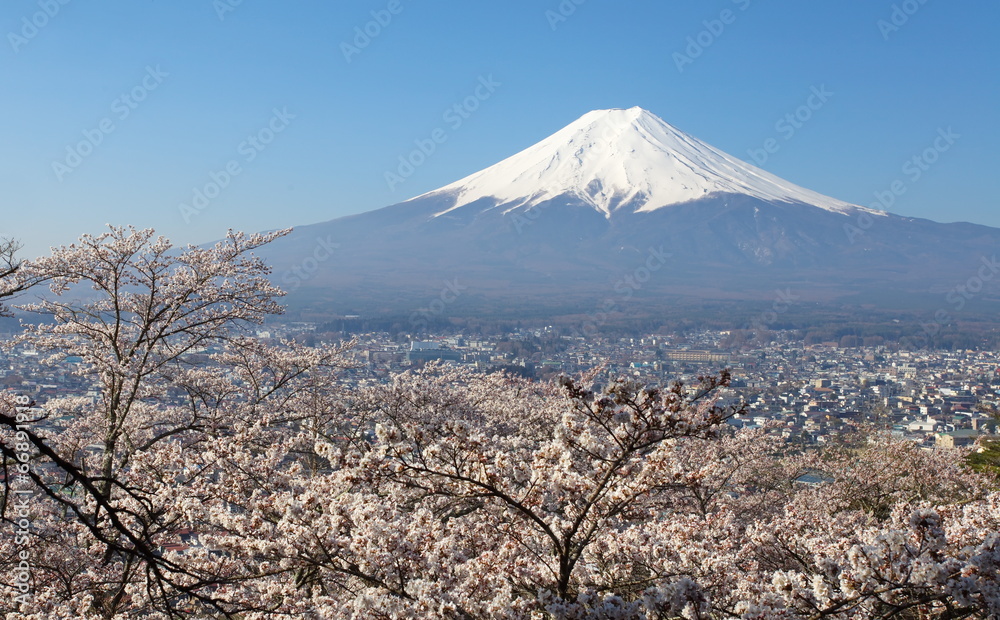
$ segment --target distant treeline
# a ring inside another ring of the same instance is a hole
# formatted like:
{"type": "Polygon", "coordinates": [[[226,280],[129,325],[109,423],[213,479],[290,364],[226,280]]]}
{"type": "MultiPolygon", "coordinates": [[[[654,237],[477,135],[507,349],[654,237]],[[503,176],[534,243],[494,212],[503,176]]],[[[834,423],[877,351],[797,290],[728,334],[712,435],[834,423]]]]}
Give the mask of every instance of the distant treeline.
{"type": "Polygon", "coordinates": [[[416,326],[405,316],[364,316],[327,320],[317,325],[317,332],[350,335],[373,332],[388,332],[403,341],[427,334],[461,334],[467,337],[499,337],[519,329],[548,329],[552,336],[574,336],[616,338],[635,338],[653,334],[688,334],[706,329],[732,332],[723,344],[731,349],[781,340],[802,342],[807,345],[833,343],[838,347],[887,346],[908,349],[1000,349],[1000,323],[988,317],[970,317],[960,322],[940,324],[918,312],[900,314],[860,309],[801,308],[781,314],[751,307],[686,305],[638,316],[586,314],[524,319],[452,317],[444,316],[426,317],[416,326]]]}

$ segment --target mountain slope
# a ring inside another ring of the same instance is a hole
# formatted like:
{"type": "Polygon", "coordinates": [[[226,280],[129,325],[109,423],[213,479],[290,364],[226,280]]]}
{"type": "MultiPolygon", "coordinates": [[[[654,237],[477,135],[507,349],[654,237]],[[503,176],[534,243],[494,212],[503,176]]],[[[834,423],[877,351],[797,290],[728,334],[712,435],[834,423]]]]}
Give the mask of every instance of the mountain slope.
{"type": "Polygon", "coordinates": [[[800,300],[879,299],[916,293],[939,305],[946,291],[976,275],[984,257],[992,256],[1000,245],[1000,230],[971,224],[942,224],[871,210],[817,194],[751,166],[681,132],[642,109],[593,111],[537,144],[497,164],[440,189],[379,210],[298,228],[267,251],[278,284],[290,290],[289,305],[321,312],[410,312],[447,297],[447,314],[587,312],[604,299],[654,307],[681,299],[772,300],[775,288],[793,288],[800,300]],[[622,284],[636,273],[643,277],[635,286],[622,284]]]}

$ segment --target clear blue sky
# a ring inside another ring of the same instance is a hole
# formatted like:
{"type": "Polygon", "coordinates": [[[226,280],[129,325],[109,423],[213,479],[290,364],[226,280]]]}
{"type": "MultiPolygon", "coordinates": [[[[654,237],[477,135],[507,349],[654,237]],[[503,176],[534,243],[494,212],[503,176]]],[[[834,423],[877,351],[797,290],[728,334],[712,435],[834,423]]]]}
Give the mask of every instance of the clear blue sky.
{"type": "Polygon", "coordinates": [[[972,221],[1000,227],[998,155],[1000,3],[965,0],[900,1],[892,30],[893,1],[712,0],[564,1],[560,21],[560,0],[450,3],[377,0],[349,2],[234,0],[6,0],[0,10],[0,201],[0,234],[19,237],[31,256],[111,223],[153,227],[178,242],[202,243],[220,237],[228,227],[252,231],[316,222],[386,206],[456,180],[531,145],[592,109],[641,105],[683,130],[743,159],[771,137],[779,147],[762,166],[770,172],[839,199],[867,205],[899,179],[905,189],[889,210],[944,221],[972,221]],[[448,139],[392,191],[383,175],[438,127],[448,139]],[[223,192],[185,222],[178,208],[232,161],[240,167],[223,192]],[[961,135],[915,180],[903,173],[903,164],[934,144],[939,128],[961,135]],[[459,126],[445,111],[475,94],[480,78],[500,84],[459,126]],[[808,102],[812,86],[834,93],[798,128],[775,124],[808,102]],[[282,129],[263,150],[240,143],[271,125],[282,129]],[[345,59],[344,48],[366,24],[376,36],[345,59]],[[698,37],[709,45],[679,71],[678,56],[698,37]],[[397,10],[376,29],[371,11],[397,10]],[[296,118],[271,120],[276,107],[296,118]],[[135,91],[141,102],[119,99],[135,91]],[[86,154],[76,161],[66,147],[86,154]]]}

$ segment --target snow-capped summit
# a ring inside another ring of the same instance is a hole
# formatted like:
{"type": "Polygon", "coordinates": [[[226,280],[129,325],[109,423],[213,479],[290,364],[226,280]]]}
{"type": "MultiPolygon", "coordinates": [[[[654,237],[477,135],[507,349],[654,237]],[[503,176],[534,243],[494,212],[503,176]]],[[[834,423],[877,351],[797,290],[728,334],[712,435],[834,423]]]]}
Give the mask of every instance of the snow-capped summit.
{"type": "MultiPolygon", "coordinates": [[[[701,313],[707,303],[758,302],[775,309],[788,298],[810,303],[881,304],[890,299],[910,312],[921,303],[937,309],[941,293],[954,287],[955,273],[966,273],[1000,248],[1000,229],[965,223],[944,224],[857,207],[796,186],[726,154],[686,134],[640,108],[593,111],[539,143],[495,165],[429,194],[367,212],[302,227],[269,245],[267,257],[281,283],[291,291],[290,302],[311,315],[335,313],[389,317],[404,311],[415,331],[447,317],[567,316],[566,325],[601,325],[607,317],[646,308],[654,318],[690,302],[691,313],[701,313]]],[[[744,310],[724,314],[728,321],[744,310]]]]}
{"type": "Polygon", "coordinates": [[[454,196],[457,201],[440,215],[482,199],[492,199],[507,210],[533,206],[559,196],[576,197],[610,218],[617,209],[644,212],[724,194],[741,194],[770,202],[799,203],[841,213],[863,210],[883,214],[807,190],[729,155],[679,130],[641,107],[592,111],[540,142],[496,164],[449,185],[420,196],[454,196]]]}

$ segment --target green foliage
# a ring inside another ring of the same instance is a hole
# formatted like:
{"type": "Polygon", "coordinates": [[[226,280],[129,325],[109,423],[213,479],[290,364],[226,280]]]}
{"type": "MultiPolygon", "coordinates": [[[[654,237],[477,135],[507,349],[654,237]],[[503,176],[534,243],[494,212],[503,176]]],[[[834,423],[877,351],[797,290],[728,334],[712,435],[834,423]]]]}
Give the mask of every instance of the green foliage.
{"type": "Polygon", "coordinates": [[[1000,481],[1000,439],[992,439],[983,441],[980,450],[969,454],[967,458],[967,462],[971,468],[978,472],[992,475],[1000,481]]]}

